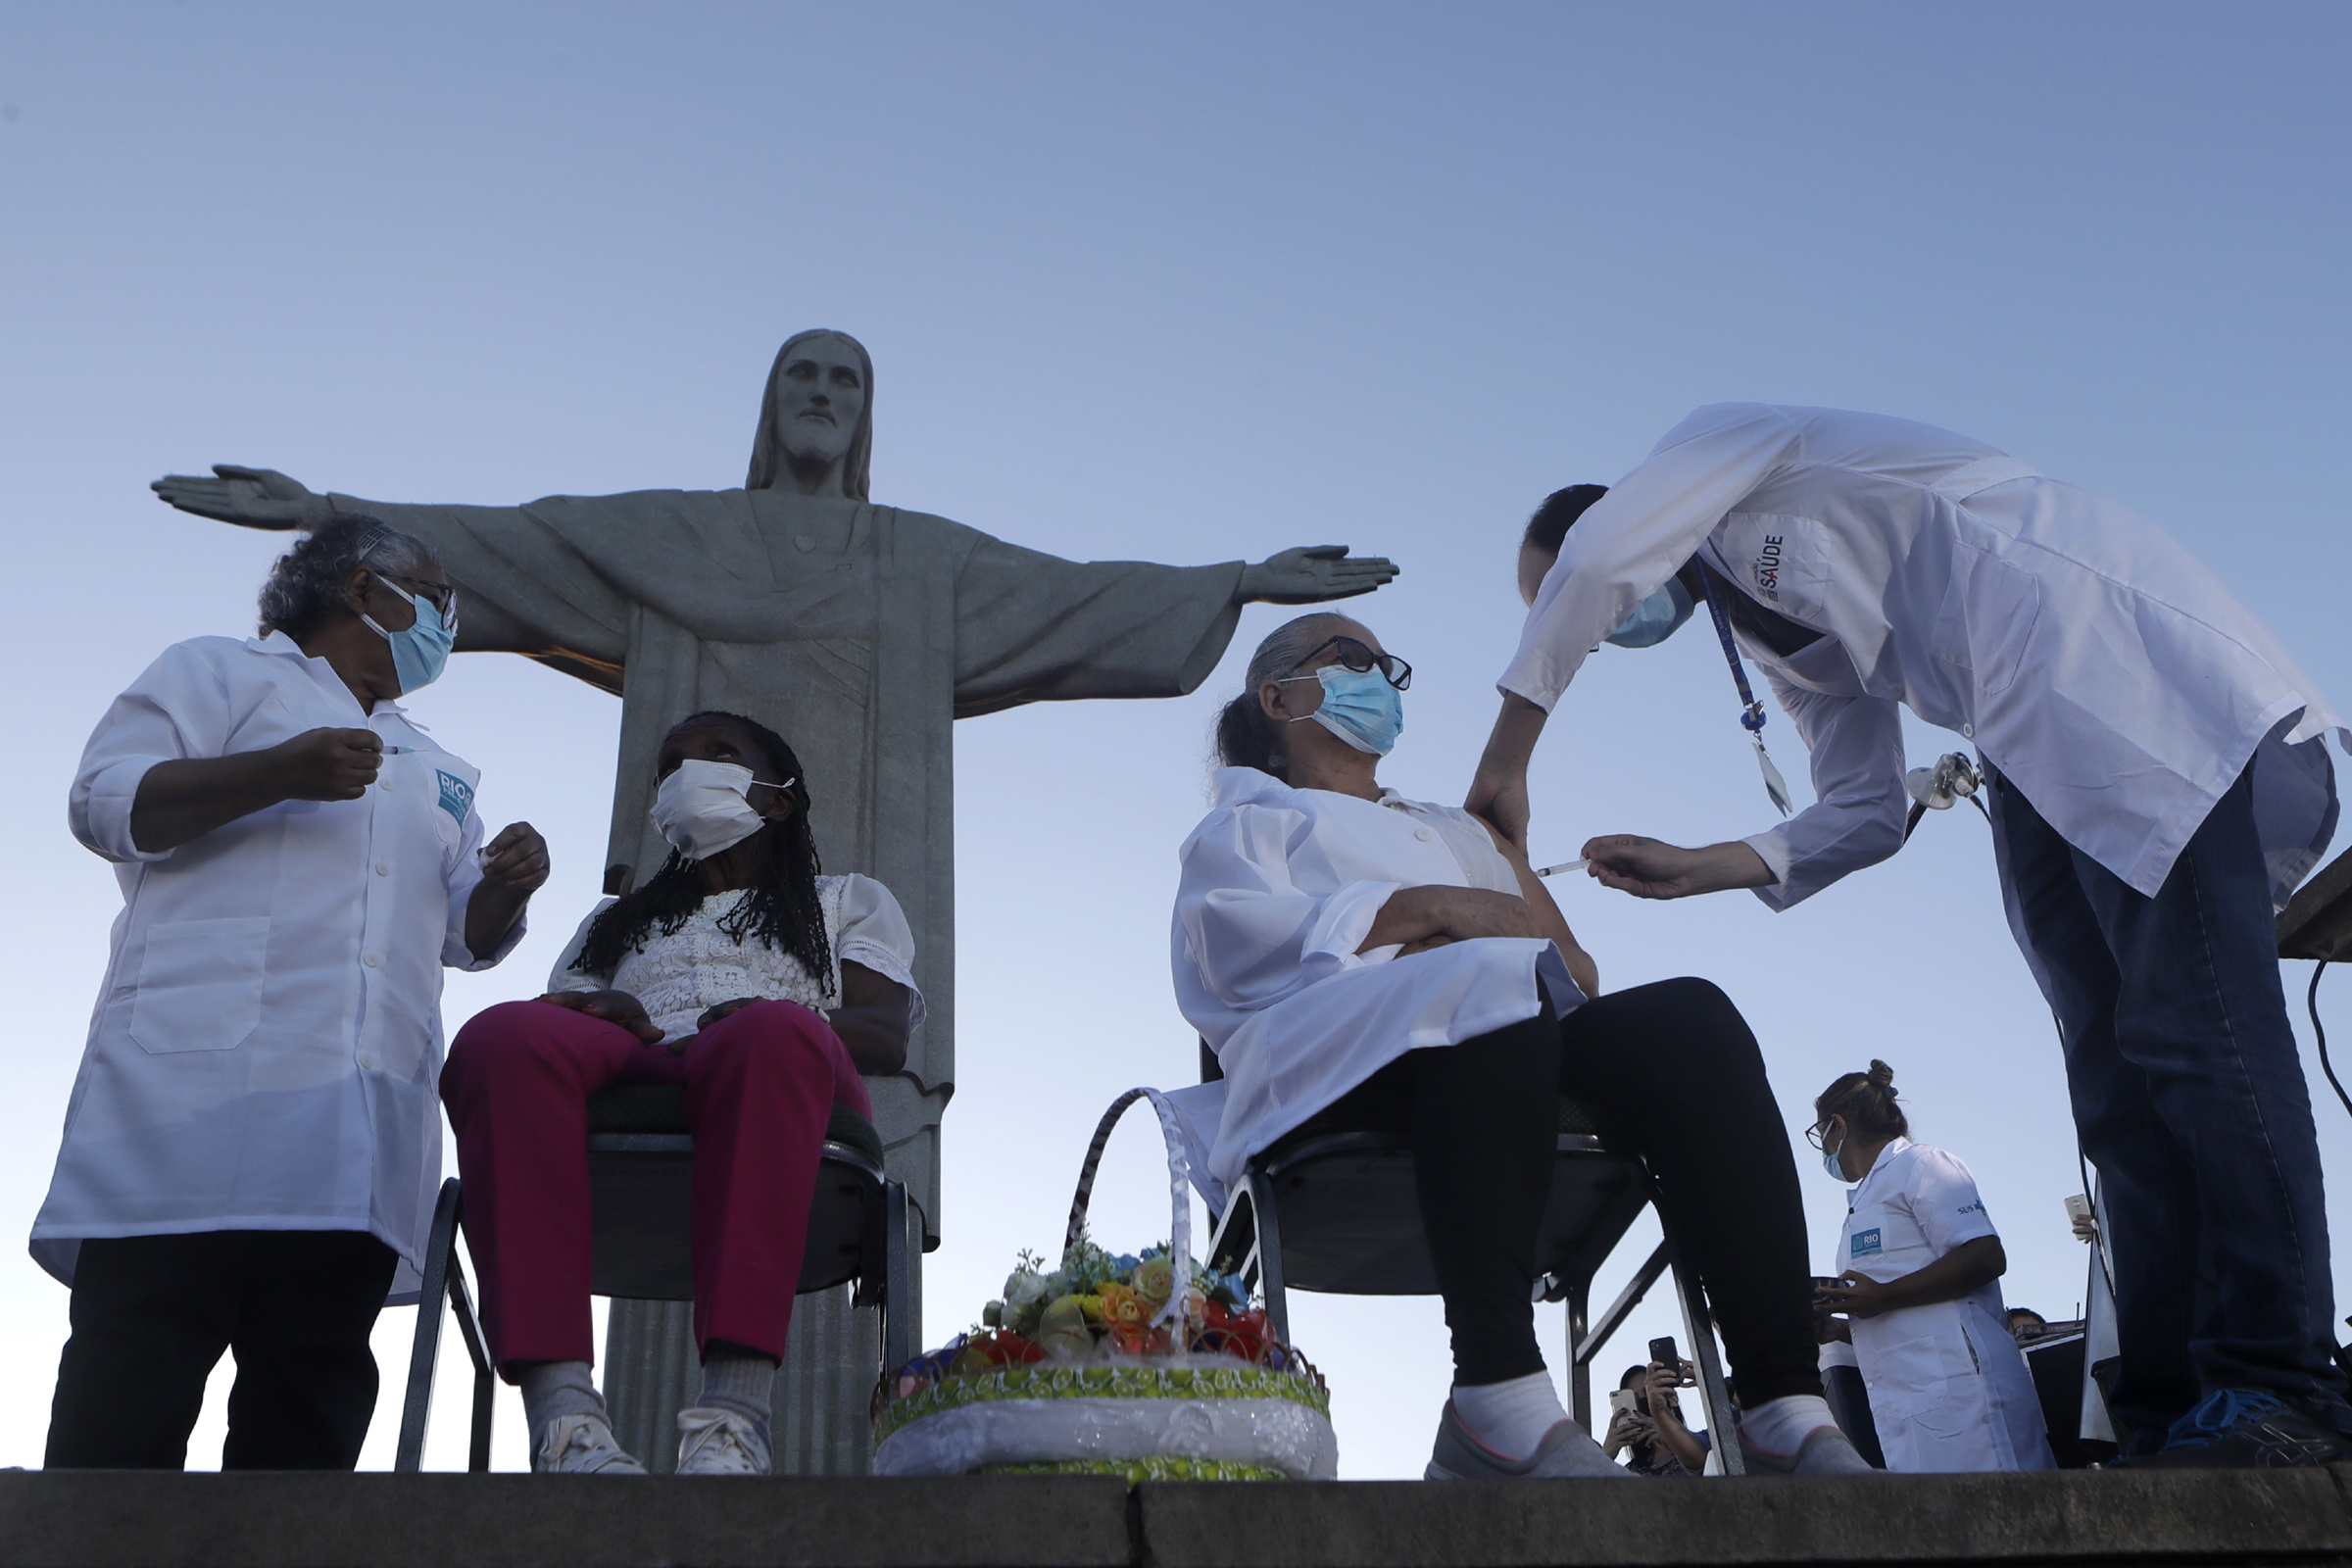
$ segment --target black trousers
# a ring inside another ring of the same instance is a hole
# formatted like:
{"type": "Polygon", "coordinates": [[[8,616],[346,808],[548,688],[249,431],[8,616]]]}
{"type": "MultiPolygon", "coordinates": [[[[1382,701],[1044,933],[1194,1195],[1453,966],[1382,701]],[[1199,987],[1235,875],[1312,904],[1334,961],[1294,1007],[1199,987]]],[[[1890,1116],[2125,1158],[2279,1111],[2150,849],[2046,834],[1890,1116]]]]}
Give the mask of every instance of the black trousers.
{"type": "Polygon", "coordinates": [[[355,1467],[373,1410],[379,1380],[368,1338],[398,1263],[394,1250],[365,1232],[224,1231],[83,1241],[70,1307],[72,1333],[61,1359],[44,1462],[48,1468],[181,1468],[209,1375],[225,1348],[237,1359],[221,1468],[232,1470],[349,1470],[355,1467]]]}
{"type": "Polygon", "coordinates": [[[1323,1113],[1337,1124],[1407,1126],[1414,1144],[1417,1192],[1452,1342],[1457,1384],[1479,1387],[1544,1370],[1533,1324],[1534,1252],[1556,1150],[1558,1096],[1564,1092],[1594,1109],[1615,1144],[1642,1154],[1656,1183],[1662,1221],[1705,1286],[1745,1405],[1792,1395],[1821,1395],[1802,1201],[1787,1137],[1753,1034],[1729,999],[1710,982],[1686,977],[1603,995],[1558,1021],[1547,1006],[1539,1016],[1458,1045],[1408,1053],[1323,1113]]]}

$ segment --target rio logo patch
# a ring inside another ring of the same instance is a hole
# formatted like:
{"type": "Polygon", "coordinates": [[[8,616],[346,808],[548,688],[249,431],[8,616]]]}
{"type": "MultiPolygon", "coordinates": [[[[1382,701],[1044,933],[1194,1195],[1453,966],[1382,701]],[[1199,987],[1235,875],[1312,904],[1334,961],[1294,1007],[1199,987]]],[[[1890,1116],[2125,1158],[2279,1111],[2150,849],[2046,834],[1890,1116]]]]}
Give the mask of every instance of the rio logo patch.
{"type": "Polygon", "coordinates": [[[1882,1228],[1874,1228],[1858,1232],[1851,1238],[1850,1256],[1858,1257],[1883,1253],[1882,1228]]]}
{"type": "Polygon", "coordinates": [[[451,814],[462,827],[471,805],[474,793],[472,788],[462,780],[444,771],[436,770],[439,787],[439,807],[451,814]]]}

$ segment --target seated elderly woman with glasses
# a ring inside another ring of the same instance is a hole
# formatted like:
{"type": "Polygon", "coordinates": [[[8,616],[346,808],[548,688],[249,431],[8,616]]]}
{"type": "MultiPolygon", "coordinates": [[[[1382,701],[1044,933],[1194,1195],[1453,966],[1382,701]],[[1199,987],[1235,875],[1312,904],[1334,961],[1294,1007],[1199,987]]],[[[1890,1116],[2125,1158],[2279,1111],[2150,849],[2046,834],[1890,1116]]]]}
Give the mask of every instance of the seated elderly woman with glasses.
{"type": "Polygon", "coordinates": [[[1172,945],[1179,1004],[1216,1054],[1228,1088],[1208,1165],[1230,1188],[1250,1156],[1324,1110],[1410,1130],[1422,1218],[1451,1338],[1455,1376],[1426,1474],[1431,1479],[1625,1475],[1564,1412],[1534,1336],[1531,1284],[1563,1091],[1594,1107],[1618,1142],[1648,1160],[1665,1221],[1705,1283],[1744,1396],[1743,1453],[1755,1469],[1812,1474],[1866,1472],[1821,1398],[1801,1201],[1788,1147],[1753,1035],[1728,999],[1707,981],[1676,978],[1600,997],[1596,969],[1519,851],[1463,809],[1405,799],[1376,781],[1378,762],[1396,741],[1410,669],[1358,621],[1319,612],[1284,624],[1256,649],[1244,691],[1220,712],[1213,808],[1184,844],[1172,945]]]}

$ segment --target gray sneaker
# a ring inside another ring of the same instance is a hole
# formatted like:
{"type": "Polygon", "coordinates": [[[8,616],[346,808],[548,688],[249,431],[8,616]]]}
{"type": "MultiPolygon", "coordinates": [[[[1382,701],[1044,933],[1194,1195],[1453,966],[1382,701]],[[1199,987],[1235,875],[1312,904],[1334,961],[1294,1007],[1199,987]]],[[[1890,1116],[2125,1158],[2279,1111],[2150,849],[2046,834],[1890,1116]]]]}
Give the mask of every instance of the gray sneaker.
{"type": "Polygon", "coordinates": [[[1772,1454],[1752,1444],[1743,1429],[1740,1434],[1741,1453],[1749,1472],[1802,1476],[1882,1474],[1864,1459],[1841,1431],[1833,1426],[1822,1426],[1809,1434],[1794,1454],[1772,1454]]]}
{"type": "Polygon", "coordinates": [[[1593,1440],[1570,1419],[1555,1423],[1530,1457],[1522,1460],[1507,1459],[1483,1444],[1459,1421],[1450,1398],[1446,1405],[1424,1480],[1515,1479],[1558,1478],[1634,1479],[1628,1471],[1612,1462],[1593,1440]]]}

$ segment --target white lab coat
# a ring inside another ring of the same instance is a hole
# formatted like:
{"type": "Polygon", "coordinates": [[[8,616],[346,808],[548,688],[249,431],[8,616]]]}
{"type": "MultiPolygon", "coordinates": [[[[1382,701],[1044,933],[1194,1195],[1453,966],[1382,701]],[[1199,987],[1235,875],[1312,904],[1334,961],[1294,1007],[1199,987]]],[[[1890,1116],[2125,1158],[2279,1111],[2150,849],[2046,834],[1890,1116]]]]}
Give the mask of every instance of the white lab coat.
{"type": "MultiPolygon", "coordinates": [[[[1377,804],[1336,792],[1293,789],[1256,768],[1222,768],[1215,773],[1213,808],[1184,843],[1172,936],[1172,963],[1178,1006],[1219,1058],[1225,1091],[1207,1162],[1214,1190],[1237,1179],[1247,1159],[1410,1050],[1455,1044],[1534,1016],[1540,1009],[1539,977],[1563,1014],[1585,1001],[1549,940],[1490,938],[1458,942],[1399,958],[1395,944],[1357,953],[1387,898],[1403,888],[1436,884],[1518,893],[1516,878],[1482,825],[1457,808],[1407,801],[1391,790],[1377,804]]],[[[1193,1096],[1185,1113],[1198,1124],[1214,1102],[1193,1096]]]]}
{"type": "MultiPolygon", "coordinates": [[[[1817,805],[1748,841],[1779,879],[1757,896],[1781,909],[1898,849],[1907,803],[1897,704],[1969,739],[2063,837],[2142,894],[2154,895],[2185,843],[2260,746],[2255,807],[2278,905],[2319,860],[2336,822],[2332,768],[2321,736],[2343,725],[2286,651],[2207,570],[2147,519],[1972,439],[1906,420],[1832,410],[1731,404],[1699,409],[1577,521],[1540,590],[1501,686],[1550,710],[1592,649],[1695,553],[1759,604],[1826,636],[1786,660],[1740,637],[1810,749],[1817,805]]],[[[1690,634],[1714,640],[1703,606],[1690,634]]]]}
{"type": "MultiPolygon", "coordinates": [[[[2055,1468],[2040,1408],[2024,1355],[2009,1331],[1997,1279],[1959,1299],[1909,1307],[1851,1321],[1854,1350],[1870,1396],[1872,1415],[1890,1473],[2043,1470],[2055,1468]]],[[[1848,1214],[1839,1240],[1838,1272],[1852,1269],[1883,1284],[1915,1273],[1970,1241],[1997,1234],[1966,1164],[1945,1151],[1897,1138],[1882,1151],[1867,1177],[1848,1193],[1848,1214]]]]}
{"type": "Polygon", "coordinates": [[[409,1265],[393,1290],[412,1289],[440,1176],[441,968],[488,968],[521,940],[521,921],[490,958],[474,958],[463,940],[466,906],[480,877],[474,767],[444,751],[391,703],[367,712],[329,665],[279,633],[261,640],[202,637],[169,647],[111,707],[89,740],[71,794],[70,824],[82,844],[116,864],[123,900],[50,1190],[30,1235],[34,1259],[70,1285],[81,1239],[233,1229],[368,1231],[394,1248],[409,1265]],[[356,802],[281,802],[166,852],[142,852],[130,839],[130,809],[141,778],[158,761],[257,752],[318,727],[370,728],[405,755],[387,755],[377,783],[356,802]]]}

